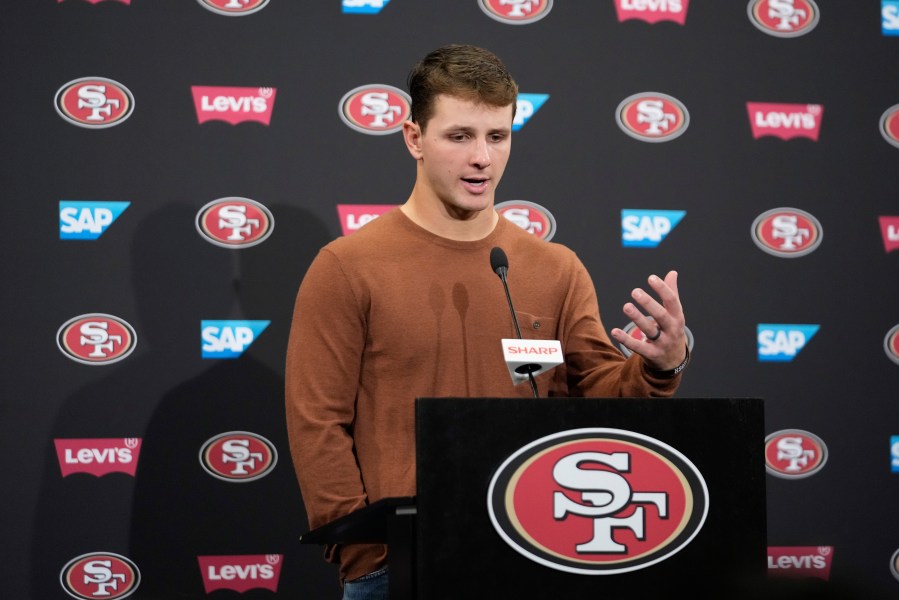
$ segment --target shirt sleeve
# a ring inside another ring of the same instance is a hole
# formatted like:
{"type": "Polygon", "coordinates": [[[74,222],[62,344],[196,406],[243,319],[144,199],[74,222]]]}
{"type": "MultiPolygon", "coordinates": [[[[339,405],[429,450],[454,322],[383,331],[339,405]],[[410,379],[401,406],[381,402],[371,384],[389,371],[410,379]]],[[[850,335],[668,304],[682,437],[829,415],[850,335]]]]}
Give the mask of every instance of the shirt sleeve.
{"type": "Polygon", "coordinates": [[[365,491],[354,452],[351,431],[355,416],[355,405],[361,358],[365,342],[365,324],[364,313],[336,256],[325,247],[310,265],[297,293],[286,355],[285,378],[286,421],[292,459],[305,505],[310,528],[315,528],[366,505],[365,491]]]}

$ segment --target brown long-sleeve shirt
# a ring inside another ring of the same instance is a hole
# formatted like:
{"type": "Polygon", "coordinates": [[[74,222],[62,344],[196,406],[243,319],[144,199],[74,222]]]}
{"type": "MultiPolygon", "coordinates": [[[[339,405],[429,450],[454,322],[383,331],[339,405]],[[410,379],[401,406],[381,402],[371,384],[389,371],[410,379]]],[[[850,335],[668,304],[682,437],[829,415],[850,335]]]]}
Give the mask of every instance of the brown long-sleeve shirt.
{"type": "MultiPolygon", "coordinates": [[[[501,281],[491,268],[489,255],[494,246],[502,247],[509,259],[508,284],[523,338],[561,340],[565,364],[536,377],[540,397],[623,397],[672,396],[681,378],[655,379],[647,372],[639,355],[626,359],[612,343],[601,322],[593,282],[580,260],[567,247],[539,239],[502,217],[489,237],[473,242],[452,241],[426,232],[395,208],[351,235],[334,240],[322,249],[305,276],[298,293],[287,352],[286,373],[286,410],[290,449],[311,527],[317,527],[384,497],[415,495],[414,399],[418,397],[527,397],[533,393],[528,383],[514,385],[504,362],[500,339],[517,337],[501,281]]],[[[353,579],[383,566],[387,554],[382,546],[353,545],[327,551],[327,559],[341,563],[340,578],[353,579]]]]}

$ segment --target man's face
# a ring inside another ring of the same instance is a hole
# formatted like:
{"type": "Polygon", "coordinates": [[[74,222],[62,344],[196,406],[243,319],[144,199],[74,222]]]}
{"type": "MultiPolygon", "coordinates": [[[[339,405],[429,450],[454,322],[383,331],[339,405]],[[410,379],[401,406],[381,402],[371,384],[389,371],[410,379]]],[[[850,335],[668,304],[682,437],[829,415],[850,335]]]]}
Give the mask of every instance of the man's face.
{"type": "Polygon", "coordinates": [[[513,115],[513,105],[499,108],[444,95],[436,97],[433,115],[423,131],[414,123],[406,134],[410,151],[414,157],[421,160],[417,185],[430,196],[443,203],[447,211],[463,218],[493,206],[495,192],[508,161],[511,148],[511,130],[513,115]]]}

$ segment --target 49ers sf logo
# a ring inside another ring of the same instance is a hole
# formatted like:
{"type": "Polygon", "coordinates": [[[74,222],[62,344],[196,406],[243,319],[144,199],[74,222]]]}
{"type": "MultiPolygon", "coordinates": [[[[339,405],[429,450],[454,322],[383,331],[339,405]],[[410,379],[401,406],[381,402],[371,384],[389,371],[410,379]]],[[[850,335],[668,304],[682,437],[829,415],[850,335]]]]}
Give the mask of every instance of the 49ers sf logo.
{"type": "Polygon", "coordinates": [[[880,119],[880,131],[885,140],[892,145],[899,148],[899,103],[892,106],[884,112],[880,119]]]}
{"type": "Polygon", "coordinates": [[[262,478],[273,470],[277,462],[277,452],[273,443],[261,436],[253,433],[241,431],[233,431],[220,434],[208,440],[201,448],[199,456],[202,467],[213,477],[229,482],[243,482],[262,478]]]}
{"type": "Polygon", "coordinates": [[[210,11],[228,16],[242,16],[253,13],[262,9],[268,4],[269,0],[197,0],[203,7],[210,11]]]}
{"type": "Polygon", "coordinates": [[[78,556],[67,563],[60,573],[60,582],[64,590],[71,596],[80,600],[93,600],[97,598],[108,600],[117,600],[132,595],[137,589],[140,582],[140,573],[135,563],[123,556],[117,554],[104,552],[96,552],[78,556]]]}
{"type": "Polygon", "coordinates": [[[823,238],[823,229],[819,221],[809,213],[798,209],[786,207],[773,209],[765,212],[758,216],[752,224],[751,233],[754,242],[760,249],[769,254],[784,258],[790,258],[803,256],[812,252],[820,245],[823,238]]]}
{"type": "Polygon", "coordinates": [[[532,234],[547,241],[551,240],[556,231],[556,222],[554,216],[545,208],[535,203],[523,200],[511,200],[496,204],[495,208],[500,215],[532,234]]]}
{"type": "Polygon", "coordinates": [[[648,436],[624,430],[601,428],[586,428],[559,432],[531,442],[508,457],[492,477],[488,493],[488,510],[496,531],[512,548],[531,560],[557,570],[590,575],[614,574],[639,570],[667,559],[690,543],[704,524],[709,508],[708,490],[701,474],[687,458],[675,449],[648,436]]]}
{"type": "Polygon", "coordinates": [[[493,19],[507,24],[520,25],[525,25],[533,23],[545,17],[552,10],[553,0],[479,0],[479,5],[483,12],[493,19]]]}
{"type": "Polygon", "coordinates": [[[646,142],[665,142],[675,139],[685,132],[689,124],[689,114],[685,106],[677,99],[666,94],[651,92],[644,92],[627,97],[618,106],[616,112],[616,120],[620,128],[628,135],[638,140],[646,142]]]}
{"type": "Polygon", "coordinates": [[[754,26],[765,33],[777,37],[789,38],[805,35],[815,28],[820,18],[820,13],[814,0],[750,0],[747,9],[750,20],[754,26]]]}
{"type": "Polygon", "coordinates": [[[196,217],[196,228],[201,235],[212,244],[230,249],[250,247],[261,243],[271,235],[274,227],[274,220],[272,214],[264,205],[251,199],[236,197],[229,197],[212,201],[199,210],[196,217]]]}
{"type": "Polygon", "coordinates": [[[85,77],[68,82],[57,91],[54,100],[55,107],[59,115],[71,124],[81,127],[93,129],[107,128],[120,124],[130,117],[134,108],[134,98],[130,91],[123,85],[113,80],[100,77],[85,77]]]}
{"type": "Polygon", "coordinates": [[[132,353],[135,348],[137,339],[136,333],[129,323],[115,316],[99,313],[91,313],[72,318],[61,326],[57,333],[57,345],[64,355],[77,362],[94,366],[111,364],[122,360],[132,353]]]}
{"type": "Polygon", "coordinates": [[[820,471],[828,460],[828,448],[822,439],[816,435],[807,431],[796,429],[786,429],[769,434],[765,439],[764,452],[766,464],[766,470],[769,474],[779,478],[794,479],[806,478],[820,471]]]}
{"type": "Polygon", "coordinates": [[[411,99],[405,92],[392,86],[372,84],[358,87],[346,93],[342,98],[339,105],[339,115],[346,125],[359,132],[371,135],[385,135],[400,131],[404,122],[410,117],[411,99]]]}

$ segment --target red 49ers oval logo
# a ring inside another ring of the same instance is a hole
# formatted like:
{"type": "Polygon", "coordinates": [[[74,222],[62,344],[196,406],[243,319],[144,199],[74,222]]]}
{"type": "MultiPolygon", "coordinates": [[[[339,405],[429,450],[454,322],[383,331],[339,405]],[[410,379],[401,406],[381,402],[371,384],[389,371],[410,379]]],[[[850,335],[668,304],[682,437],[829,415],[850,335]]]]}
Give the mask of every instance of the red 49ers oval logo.
{"type": "Polygon", "coordinates": [[[638,570],[667,559],[690,543],[704,524],[709,506],[708,490],[702,475],[684,455],[660,441],[635,432],[603,428],[586,428],[559,432],[534,441],[509,456],[494,474],[488,490],[488,511],[496,531],[514,549],[531,560],[557,570],[590,575],[616,574],[638,570]]]}
{"type": "Polygon", "coordinates": [[[62,325],[57,333],[57,345],[64,355],[77,362],[90,365],[104,365],[114,363],[122,360],[132,353],[136,346],[137,336],[131,325],[118,317],[100,313],[91,313],[74,317],[62,325]]]}
{"type": "Polygon", "coordinates": [[[618,106],[616,112],[616,121],[624,133],[640,141],[656,143],[670,141],[682,135],[689,125],[689,113],[684,104],[677,99],[669,95],[655,92],[645,92],[632,95],[624,99],[618,106]]]}
{"type": "Polygon", "coordinates": [[[262,243],[271,235],[274,227],[274,220],[271,212],[262,204],[250,199],[238,197],[228,197],[215,200],[207,204],[198,211],[196,218],[196,229],[206,240],[215,245],[231,249],[249,247],[262,243]]]}
{"type": "Polygon", "coordinates": [[[533,23],[545,17],[552,10],[553,0],[537,0],[513,1],[507,0],[479,0],[479,5],[483,12],[493,19],[507,24],[520,25],[525,25],[533,23]]]}
{"type": "Polygon", "coordinates": [[[827,447],[822,439],[816,435],[807,431],[796,429],[785,429],[770,434],[766,436],[764,449],[767,472],[771,475],[782,478],[791,479],[798,479],[808,477],[816,473],[822,469],[827,461],[828,455],[827,447]]]}
{"type": "Polygon", "coordinates": [[[134,98],[130,91],[123,85],[115,81],[101,77],[86,77],[71,81],[60,88],[57,92],[54,100],[55,108],[61,117],[72,124],[81,127],[93,129],[107,128],[120,124],[130,117],[134,108],[134,98]]]}
{"type": "Polygon", "coordinates": [[[339,105],[339,114],[344,123],[356,131],[371,135],[383,135],[395,133],[401,130],[404,122],[409,118],[411,109],[411,99],[406,92],[392,86],[371,84],[358,87],[346,93],[342,98],[339,105]]]}
{"type": "Polygon", "coordinates": [[[899,104],[892,106],[883,113],[880,120],[880,130],[881,134],[887,142],[896,147],[899,147],[899,104]]]}
{"type": "Polygon", "coordinates": [[[820,245],[823,238],[823,229],[819,221],[810,213],[794,208],[785,207],[768,210],[757,217],[752,224],[751,233],[754,242],[760,249],[769,254],[785,258],[790,258],[803,256],[812,252],[820,245]]]}
{"type": "Polygon", "coordinates": [[[242,482],[254,480],[264,477],[272,471],[277,463],[277,452],[274,444],[264,437],[253,433],[241,431],[232,431],[220,434],[210,439],[202,446],[199,456],[202,468],[214,477],[229,482],[242,482]]]}
{"type": "Polygon", "coordinates": [[[60,573],[60,582],[64,590],[71,596],[80,600],[93,600],[97,598],[103,598],[107,600],[117,600],[129,596],[135,592],[140,582],[140,573],[135,563],[123,556],[117,554],[104,552],[94,552],[76,557],[67,563],[60,573]]]}
{"type": "Polygon", "coordinates": [[[197,0],[203,7],[210,11],[228,16],[242,16],[250,14],[260,10],[268,4],[269,0],[197,0]]]}
{"type": "Polygon", "coordinates": [[[750,0],[747,9],[750,20],[754,26],[765,33],[773,36],[786,38],[799,36],[809,33],[818,24],[820,13],[814,0],[750,0]]]}
{"type": "Polygon", "coordinates": [[[499,214],[530,233],[547,241],[551,240],[556,231],[556,222],[554,216],[545,208],[535,203],[523,200],[511,200],[496,204],[495,208],[499,214]]]}

